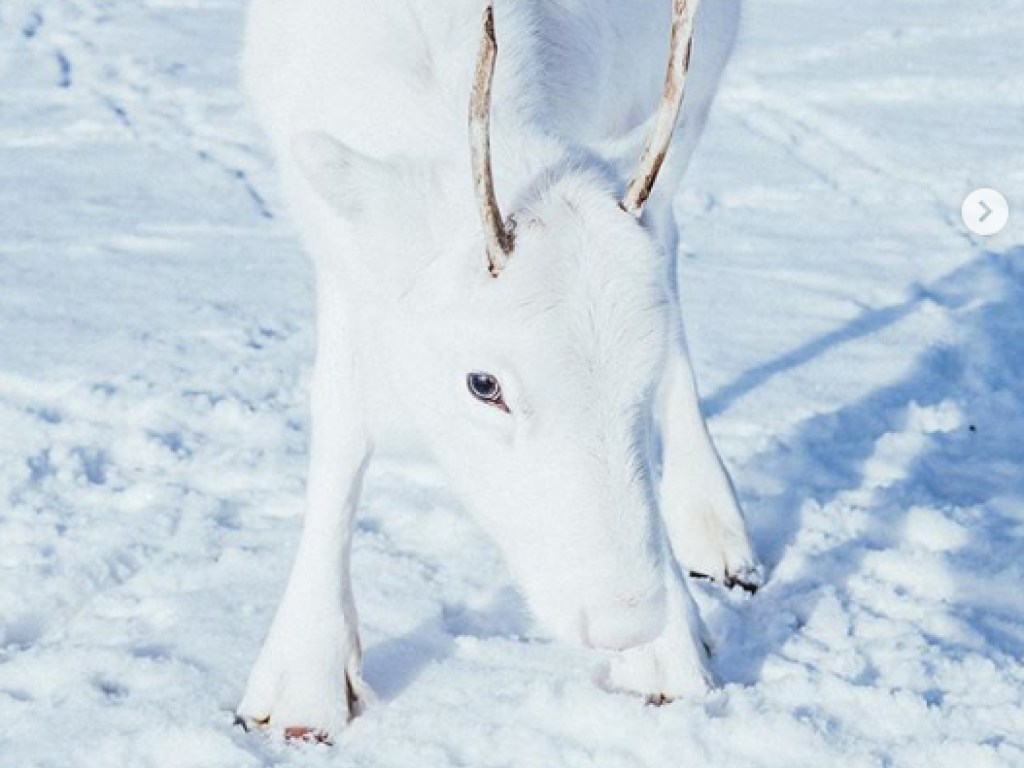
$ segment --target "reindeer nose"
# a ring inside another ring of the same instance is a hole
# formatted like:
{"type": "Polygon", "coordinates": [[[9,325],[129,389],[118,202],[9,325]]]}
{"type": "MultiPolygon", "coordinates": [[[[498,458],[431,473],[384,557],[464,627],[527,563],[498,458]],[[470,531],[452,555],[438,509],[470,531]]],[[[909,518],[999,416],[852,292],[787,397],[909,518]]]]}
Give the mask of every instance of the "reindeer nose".
{"type": "Polygon", "coordinates": [[[660,635],[666,622],[666,610],[664,593],[660,591],[652,595],[641,597],[618,597],[585,607],[581,616],[581,641],[586,646],[609,650],[623,650],[652,641],[660,635]]]}

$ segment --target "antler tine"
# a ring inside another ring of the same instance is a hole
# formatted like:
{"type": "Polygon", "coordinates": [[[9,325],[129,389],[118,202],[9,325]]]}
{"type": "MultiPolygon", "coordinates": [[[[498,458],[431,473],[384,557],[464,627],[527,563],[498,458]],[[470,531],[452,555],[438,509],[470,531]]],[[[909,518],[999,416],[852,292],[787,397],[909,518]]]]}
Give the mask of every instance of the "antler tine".
{"type": "Polygon", "coordinates": [[[620,207],[639,219],[651,193],[668,150],[683,100],[685,80],[689,65],[693,38],[693,22],[699,0],[674,0],[669,62],[664,87],[652,128],[640,157],[637,170],[628,185],[620,207]]]}
{"type": "Polygon", "coordinates": [[[476,66],[469,111],[469,130],[471,157],[475,191],[485,235],[489,271],[495,278],[505,268],[514,246],[512,230],[506,224],[501,214],[495,194],[491,159],[490,128],[491,93],[497,50],[494,28],[493,7],[489,2],[484,13],[482,39],[476,66]]]}

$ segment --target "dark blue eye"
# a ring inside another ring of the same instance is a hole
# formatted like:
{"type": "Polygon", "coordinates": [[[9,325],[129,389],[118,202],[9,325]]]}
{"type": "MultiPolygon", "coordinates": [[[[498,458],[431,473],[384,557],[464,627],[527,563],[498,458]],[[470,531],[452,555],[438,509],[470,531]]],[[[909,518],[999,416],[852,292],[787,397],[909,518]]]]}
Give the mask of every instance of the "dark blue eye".
{"type": "Polygon", "coordinates": [[[499,408],[506,412],[510,411],[504,400],[500,384],[495,376],[482,372],[473,372],[467,375],[467,387],[472,395],[480,401],[499,408]]]}

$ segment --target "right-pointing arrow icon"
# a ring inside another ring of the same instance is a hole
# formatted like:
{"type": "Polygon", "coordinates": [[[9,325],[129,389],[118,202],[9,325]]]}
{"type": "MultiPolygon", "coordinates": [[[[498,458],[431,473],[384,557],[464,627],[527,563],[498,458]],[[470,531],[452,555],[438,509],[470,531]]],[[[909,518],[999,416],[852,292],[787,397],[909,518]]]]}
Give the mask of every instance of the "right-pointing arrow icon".
{"type": "Polygon", "coordinates": [[[962,218],[966,226],[972,233],[982,236],[990,236],[998,233],[1008,224],[1009,210],[1006,198],[996,190],[989,188],[981,188],[973,191],[963,202],[961,209],[962,218]]]}

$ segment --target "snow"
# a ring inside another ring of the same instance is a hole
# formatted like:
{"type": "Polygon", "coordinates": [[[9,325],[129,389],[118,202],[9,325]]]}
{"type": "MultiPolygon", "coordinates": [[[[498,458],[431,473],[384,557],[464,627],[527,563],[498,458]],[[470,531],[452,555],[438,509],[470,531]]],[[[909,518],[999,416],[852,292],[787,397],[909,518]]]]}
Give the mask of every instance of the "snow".
{"type": "Polygon", "coordinates": [[[1024,766],[1024,345],[1024,1],[878,0],[822,8],[815,0],[766,0],[748,5],[734,62],[678,203],[683,217],[681,270],[689,335],[712,428],[736,481],[772,581],[753,598],[699,582],[693,585],[715,641],[721,690],[659,708],[598,688],[596,654],[552,643],[529,620],[496,552],[427,467],[396,463],[374,466],[363,503],[352,565],[369,680],[381,699],[330,747],[287,743],[232,727],[232,712],[284,584],[301,520],[312,343],[311,274],[282,212],[263,144],[246,115],[235,77],[244,0],[6,0],[0,10],[0,766],[568,766],[1024,766]],[[971,236],[958,219],[962,197],[981,185],[1002,190],[1012,208],[1008,229],[990,239],[971,236]]]}

